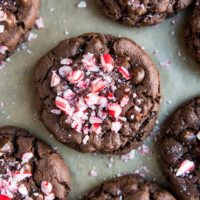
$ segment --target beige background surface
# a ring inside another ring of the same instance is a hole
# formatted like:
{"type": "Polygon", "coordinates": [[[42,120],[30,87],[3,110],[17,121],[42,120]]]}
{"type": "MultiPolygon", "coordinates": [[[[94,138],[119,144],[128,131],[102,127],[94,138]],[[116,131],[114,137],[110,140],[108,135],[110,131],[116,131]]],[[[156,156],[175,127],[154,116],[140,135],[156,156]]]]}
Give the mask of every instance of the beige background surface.
{"type": "Polygon", "coordinates": [[[76,7],[80,0],[42,0],[42,7],[40,13],[44,20],[45,25],[45,29],[40,31],[34,30],[38,35],[37,39],[31,42],[27,42],[24,47],[25,49],[18,52],[12,56],[10,61],[3,70],[0,71],[0,103],[0,125],[16,125],[25,128],[58,149],[58,150],[70,167],[72,179],[73,187],[70,194],[70,199],[77,199],[92,187],[103,181],[106,178],[111,177],[119,173],[128,172],[132,172],[145,166],[150,171],[145,174],[148,179],[154,179],[161,183],[165,182],[158,165],[157,158],[160,153],[155,150],[156,142],[152,139],[148,139],[147,143],[151,147],[152,154],[145,156],[141,156],[136,150],[135,158],[126,163],[118,156],[113,156],[112,168],[106,167],[110,163],[109,155],[82,154],[68,148],[56,141],[45,128],[37,118],[33,100],[33,78],[34,66],[38,59],[58,43],[58,41],[88,32],[98,32],[107,33],[129,37],[145,48],[145,49],[159,67],[161,77],[163,98],[162,108],[159,117],[159,122],[162,122],[173,109],[185,100],[200,93],[200,67],[196,64],[188,53],[184,43],[184,30],[188,14],[184,12],[178,15],[173,21],[177,21],[176,25],[172,25],[172,19],[167,20],[161,24],[154,27],[138,28],[131,28],[111,22],[99,13],[94,4],[94,0],[88,0],[88,8],[84,9],[76,7]],[[87,174],[94,168],[98,174],[96,177],[92,177],[87,174]],[[159,66],[169,60],[172,62],[169,66],[159,66]],[[154,50],[158,50],[158,55],[153,54],[154,50]],[[69,31],[69,35],[65,35],[65,31],[69,31]],[[30,55],[27,50],[32,52],[30,55]]]}

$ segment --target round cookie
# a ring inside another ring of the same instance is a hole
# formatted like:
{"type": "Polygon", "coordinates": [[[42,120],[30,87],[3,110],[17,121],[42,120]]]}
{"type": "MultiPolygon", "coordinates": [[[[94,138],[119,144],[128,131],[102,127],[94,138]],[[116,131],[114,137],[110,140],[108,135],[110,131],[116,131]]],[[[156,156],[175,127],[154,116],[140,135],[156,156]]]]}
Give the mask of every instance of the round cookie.
{"type": "Polygon", "coordinates": [[[66,200],[70,189],[70,177],[69,173],[68,168],[64,162],[58,154],[51,147],[39,140],[35,138],[26,131],[22,129],[14,127],[4,127],[0,129],[0,199],[3,200],[48,200],[66,200]]]}
{"type": "Polygon", "coordinates": [[[192,15],[189,20],[189,24],[186,33],[186,44],[189,50],[198,63],[200,63],[200,1],[196,1],[195,7],[192,15]]]}
{"type": "Polygon", "coordinates": [[[160,98],[160,83],[157,68],[145,52],[131,40],[124,38],[118,38],[114,36],[95,33],[89,33],[81,36],[63,41],[38,62],[35,74],[36,96],[37,107],[40,116],[45,125],[55,136],[58,140],[75,149],[84,152],[96,152],[118,154],[123,154],[141,145],[144,139],[150,134],[155,122],[159,108],[160,98]]]}
{"type": "Polygon", "coordinates": [[[136,0],[96,0],[99,9],[108,17],[112,20],[126,25],[133,26],[151,25],[155,25],[159,23],[165,19],[166,18],[176,14],[179,11],[185,8],[189,5],[191,4],[192,0],[171,0],[173,1],[163,0],[159,1],[155,0],[142,1],[136,0]]]}
{"type": "Polygon", "coordinates": [[[162,188],[158,185],[157,184],[145,181],[144,178],[138,175],[128,175],[124,176],[109,180],[109,181],[105,182],[91,191],[87,197],[86,196],[85,200],[106,200],[110,199],[115,200],[122,200],[120,199],[129,200],[175,200],[175,198],[168,192],[162,188]]]}
{"type": "Polygon", "coordinates": [[[164,134],[162,137],[160,144],[162,155],[164,171],[168,180],[170,183],[172,188],[177,195],[178,199],[183,200],[200,200],[200,192],[199,188],[200,178],[200,169],[199,165],[200,151],[200,96],[188,102],[183,105],[170,117],[164,130],[164,134]]]}
{"type": "Polygon", "coordinates": [[[1,0],[0,3],[0,61],[8,57],[14,52],[18,45],[19,44],[23,42],[25,40],[26,34],[34,25],[36,17],[38,16],[38,12],[40,4],[40,0],[1,0]]]}

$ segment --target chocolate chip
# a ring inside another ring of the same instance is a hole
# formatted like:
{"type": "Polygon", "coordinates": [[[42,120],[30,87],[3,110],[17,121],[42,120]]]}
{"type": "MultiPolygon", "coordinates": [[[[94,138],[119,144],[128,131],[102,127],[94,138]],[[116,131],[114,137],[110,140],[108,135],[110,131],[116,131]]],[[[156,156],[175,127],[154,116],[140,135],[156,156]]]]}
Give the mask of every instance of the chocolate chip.
{"type": "Polygon", "coordinates": [[[143,68],[141,67],[134,67],[132,70],[131,75],[131,79],[132,77],[133,82],[137,84],[143,81],[145,76],[145,72],[143,68]]]}
{"type": "Polygon", "coordinates": [[[191,143],[196,139],[196,135],[194,131],[190,130],[186,130],[182,132],[181,137],[182,142],[184,142],[186,144],[191,143]]]}
{"type": "Polygon", "coordinates": [[[22,170],[23,168],[24,172],[28,172],[31,173],[32,171],[32,167],[30,163],[25,163],[22,167],[22,170]]]}
{"type": "Polygon", "coordinates": [[[21,4],[23,7],[27,7],[30,3],[30,0],[19,0],[21,4]]]}
{"type": "Polygon", "coordinates": [[[3,138],[1,139],[0,140],[0,156],[4,155],[4,154],[12,152],[13,147],[12,144],[8,138],[3,138]]]}
{"type": "Polygon", "coordinates": [[[7,29],[11,28],[16,24],[16,20],[15,16],[11,13],[8,12],[7,14],[7,18],[6,23],[7,29]]]}

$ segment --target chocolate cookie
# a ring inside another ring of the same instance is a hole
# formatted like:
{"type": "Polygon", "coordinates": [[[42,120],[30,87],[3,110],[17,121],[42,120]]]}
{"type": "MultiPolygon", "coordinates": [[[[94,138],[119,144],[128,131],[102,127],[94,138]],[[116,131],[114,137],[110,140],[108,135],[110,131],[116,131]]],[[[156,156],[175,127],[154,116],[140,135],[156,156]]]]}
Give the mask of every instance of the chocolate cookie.
{"type": "Polygon", "coordinates": [[[15,51],[16,47],[25,40],[25,36],[28,31],[32,28],[35,22],[35,20],[37,16],[40,3],[40,0],[1,0],[0,3],[0,61],[6,58],[15,51]]]}
{"type": "Polygon", "coordinates": [[[162,156],[164,164],[164,170],[173,190],[176,192],[178,199],[183,200],[200,200],[200,190],[199,186],[200,180],[200,169],[199,165],[200,157],[200,96],[183,105],[171,116],[165,128],[164,134],[161,141],[161,148],[162,156]]]}
{"type": "Polygon", "coordinates": [[[121,177],[110,180],[93,189],[85,199],[86,200],[117,200],[169,200],[175,200],[175,198],[168,192],[160,187],[159,185],[145,181],[141,176],[137,175],[128,175],[121,177]]]}
{"type": "Polygon", "coordinates": [[[186,43],[189,50],[193,55],[196,60],[200,63],[200,1],[198,1],[200,0],[196,1],[195,7],[192,15],[189,20],[189,24],[186,33],[186,43]]]}
{"type": "Polygon", "coordinates": [[[68,168],[64,162],[58,154],[51,147],[35,138],[26,131],[22,129],[14,127],[4,127],[0,129],[0,200],[60,200],[66,200],[70,189],[70,178],[68,168]]]}
{"type": "Polygon", "coordinates": [[[119,38],[109,35],[94,33],[90,33],[81,36],[63,41],[55,48],[46,55],[38,62],[35,76],[37,107],[42,120],[46,126],[55,136],[60,141],[71,147],[83,152],[97,152],[119,154],[123,154],[141,145],[144,139],[148,136],[154,125],[159,108],[160,98],[160,85],[158,72],[155,65],[142,49],[136,45],[133,41],[125,38],[119,38]]]}
{"type": "Polygon", "coordinates": [[[166,18],[176,14],[179,11],[187,7],[194,0],[171,0],[173,1],[165,0],[158,1],[156,0],[146,0],[148,1],[140,0],[142,1],[136,0],[96,0],[98,6],[101,11],[108,17],[114,21],[125,24],[131,26],[152,25],[158,24],[166,18]]]}

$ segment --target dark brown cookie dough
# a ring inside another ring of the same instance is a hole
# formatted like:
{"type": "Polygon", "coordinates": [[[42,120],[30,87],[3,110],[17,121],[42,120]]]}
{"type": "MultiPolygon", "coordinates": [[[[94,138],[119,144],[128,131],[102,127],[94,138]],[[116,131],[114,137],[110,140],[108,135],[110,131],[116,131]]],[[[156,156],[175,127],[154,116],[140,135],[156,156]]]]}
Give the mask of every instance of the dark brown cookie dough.
{"type": "Polygon", "coordinates": [[[26,33],[34,26],[35,20],[38,15],[39,6],[40,4],[40,0],[1,0],[0,3],[0,61],[1,61],[6,58],[11,54],[14,52],[18,45],[24,41],[26,36],[26,33]]]}
{"type": "Polygon", "coordinates": [[[96,0],[98,6],[101,11],[108,17],[114,21],[125,24],[131,26],[152,25],[158,24],[166,18],[176,14],[179,11],[187,7],[194,0],[171,0],[173,1],[165,0],[158,1],[156,0],[146,0],[148,1],[140,0],[142,1],[136,0],[96,0]]]}
{"type": "Polygon", "coordinates": [[[70,189],[70,177],[69,173],[68,168],[57,152],[54,151],[51,147],[39,140],[35,138],[26,131],[22,129],[14,127],[4,127],[0,129],[0,200],[46,200],[66,200],[70,189]]]}
{"type": "Polygon", "coordinates": [[[197,61],[198,62],[200,63],[200,1],[198,0],[195,5],[194,8],[194,10],[191,17],[189,19],[189,24],[187,28],[186,35],[186,44],[189,50],[197,61]]]}
{"type": "Polygon", "coordinates": [[[94,33],[90,33],[63,41],[55,48],[46,55],[38,62],[35,77],[37,108],[42,120],[46,126],[55,136],[58,140],[75,149],[84,152],[97,152],[118,154],[122,154],[126,153],[142,144],[144,139],[150,134],[155,122],[159,108],[160,98],[160,84],[158,72],[155,65],[144,51],[131,40],[124,38],[119,38],[109,35],[94,33]]]}
{"type": "Polygon", "coordinates": [[[171,187],[177,195],[178,199],[183,200],[200,200],[200,190],[199,186],[200,180],[200,169],[199,165],[200,153],[200,96],[188,102],[183,105],[170,117],[164,130],[164,134],[162,136],[160,148],[161,148],[163,163],[164,170],[171,187]]]}
{"type": "Polygon", "coordinates": [[[157,184],[145,181],[144,178],[138,175],[128,175],[120,177],[107,181],[94,189],[93,189],[85,199],[86,200],[139,200],[175,200],[175,199],[170,193],[163,189],[158,185],[157,184]]]}

